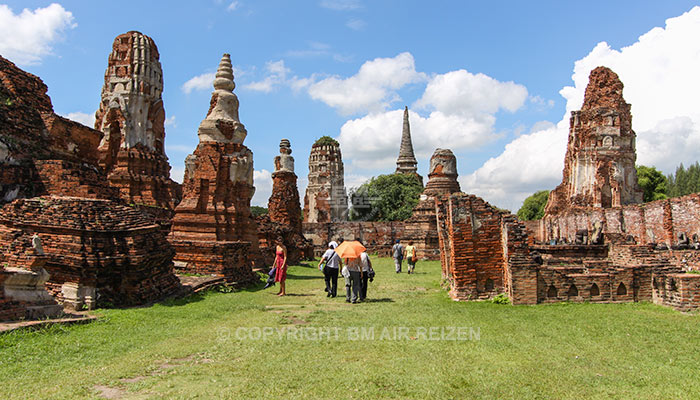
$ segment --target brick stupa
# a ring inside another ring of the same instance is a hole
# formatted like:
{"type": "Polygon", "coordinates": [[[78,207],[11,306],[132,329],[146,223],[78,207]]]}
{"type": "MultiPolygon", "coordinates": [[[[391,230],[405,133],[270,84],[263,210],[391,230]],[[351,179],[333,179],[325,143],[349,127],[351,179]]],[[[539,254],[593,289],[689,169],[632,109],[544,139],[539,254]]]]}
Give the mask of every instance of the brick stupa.
{"type": "Polygon", "coordinates": [[[582,109],[578,111],[572,111],[562,183],[550,193],[545,215],[555,215],[573,207],[592,207],[607,208],[643,202],[643,192],[638,184],[635,166],[636,156],[635,143],[636,135],[632,128],[631,106],[625,102],[622,94],[623,85],[617,74],[605,67],[598,67],[591,71],[582,109]]]}
{"type": "Polygon", "coordinates": [[[431,157],[429,179],[417,205],[414,207],[412,216],[406,222],[404,237],[404,244],[412,239],[420,257],[435,260],[440,259],[439,240],[436,219],[436,200],[442,196],[460,192],[460,187],[458,181],[456,158],[451,150],[438,148],[431,157]]]}
{"type": "Polygon", "coordinates": [[[313,245],[302,235],[302,225],[300,199],[297,184],[297,177],[294,171],[294,159],[291,155],[292,151],[289,139],[282,139],[280,143],[280,154],[274,158],[274,165],[275,169],[272,175],[273,182],[272,193],[268,202],[268,215],[257,217],[261,253],[265,261],[265,265],[271,265],[274,260],[276,241],[281,240],[288,250],[288,263],[295,264],[302,260],[313,257],[313,245]]]}
{"type": "Polygon", "coordinates": [[[238,115],[239,101],[233,91],[235,87],[233,71],[229,54],[223,54],[213,85],[214,89],[206,118],[201,123],[198,130],[199,143],[194,152],[185,159],[185,170],[183,186],[183,199],[176,209],[169,238],[176,250],[176,268],[182,272],[213,274],[225,277],[229,281],[243,283],[255,280],[257,276],[252,272],[251,264],[259,261],[257,226],[251,214],[250,203],[255,190],[253,183],[253,154],[243,143],[247,132],[238,115]]]}
{"type": "Polygon", "coordinates": [[[172,210],[181,198],[180,185],[170,179],[170,166],[164,149],[165,133],[165,112],[162,99],[163,77],[157,46],[151,38],[136,31],[130,31],[115,38],[105,74],[99,109],[96,113],[95,128],[103,132],[104,136],[99,146],[100,165],[106,173],[111,185],[119,189],[121,197],[129,203],[172,210]]]}

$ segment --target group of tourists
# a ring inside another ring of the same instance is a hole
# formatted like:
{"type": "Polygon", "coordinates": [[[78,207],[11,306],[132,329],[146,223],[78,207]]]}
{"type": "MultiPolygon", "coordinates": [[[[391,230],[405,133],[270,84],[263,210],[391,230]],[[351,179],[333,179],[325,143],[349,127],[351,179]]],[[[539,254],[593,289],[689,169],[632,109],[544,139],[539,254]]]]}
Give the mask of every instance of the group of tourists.
{"type": "Polygon", "coordinates": [[[408,269],[407,274],[414,274],[415,267],[417,260],[417,253],[416,249],[413,244],[413,241],[409,241],[407,246],[404,247],[401,242],[398,238],[392,248],[392,257],[394,261],[395,265],[395,269],[397,274],[402,272],[402,263],[404,259],[407,261],[408,269]]]}
{"type": "MultiPolygon", "coordinates": [[[[363,245],[357,257],[346,257],[345,259],[336,251],[339,245],[336,241],[332,241],[328,244],[328,248],[321,258],[318,265],[319,269],[323,271],[325,282],[325,290],[328,297],[337,297],[337,283],[339,272],[345,280],[346,298],[346,302],[354,304],[366,300],[368,287],[369,282],[373,281],[374,276],[374,272],[370,258],[363,245]]],[[[356,243],[362,244],[361,240],[355,239],[356,243]]]]}
{"type": "MultiPolygon", "coordinates": [[[[324,274],[326,297],[337,297],[338,275],[342,275],[345,281],[346,302],[355,304],[366,300],[368,284],[373,281],[375,273],[372,267],[372,262],[360,239],[355,239],[354,243],[358,244],[353,248],[356,252],[338,252],[338,242],[332,241],[328,243],[328,248],[319,261],[318,267],[324,274]],[[341,254],[347,255],[342,258],[341,254]]],[[[280,288],[277,296],[286,296],[287,254],[287,250],[280,240],[277,244],[273,267],[268,274],[268,278],[265,289],[279,282],[280,288]]],[[[409,241],[407,246],[403,246],[399,240],[392,246],[392,256],[397,274],[402,272],[402,263],[405,258],[408,268],[408,274],[413,274],[417,260],[417,252],[413,242],[409,241]]]]}

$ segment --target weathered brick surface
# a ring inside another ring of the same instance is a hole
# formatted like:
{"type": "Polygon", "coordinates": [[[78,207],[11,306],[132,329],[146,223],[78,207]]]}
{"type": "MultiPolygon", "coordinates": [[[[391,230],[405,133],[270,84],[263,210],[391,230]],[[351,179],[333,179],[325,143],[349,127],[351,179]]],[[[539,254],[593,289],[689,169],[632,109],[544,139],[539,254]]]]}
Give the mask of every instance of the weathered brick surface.
{"type": "Polygon", "coordinates": [[[655,303],[672,307],[680,311],[690,311],[697,310],[700,305],[700,274],[690,274],[686,273],[670,274],[655,274],[653,276],[653,300],[655,303]]]}
{"type": "Polygon", "coordinates": [[[253,153],[242,143],[248,133],[238,117],[238,97],[232,92],[235,87],[230,55],[224,54],[218,67],[209,109],[198,130],[199,143],[194,152],[185,159],[185,172],[183,186],[183,199],[176,208],[169,239],[176,249],[175,261],[180,270],[188,272],[211,270],[231,281],[241,282],[253,280],[252,265],[264,264],[259,251],[257,225],[251,214],[250,202],[255,190],[253,183],[253,153]],[[231,245],[238,242],[248,243],[231,245]]]}
{"type": "Polygon", "coordinates": [[[529,257],[527,245],[527,237],[521,224],[513,217],[493,207],[478,197],[461,193],[456,193],[439,198],[437,209],[437,221],[443,265],[443,276],[450,290],[450,296],[459,300],[472,300],[489,298],[508,290],[515,303],[529,303],[534,296],[531,284],[525,286],[525,280],[533,276],[534,266],[529,257]]]}
{"type": "Polygon", "coordinates": [[[595,222],[601,221],[605,234],[619,234],[625,237],[631,236],[637,244],[660,243],[666,243],[669,247],[676,244],[678,235],[685,232],[690,239],[695,235],[700,236],[700,194],[695,193],[685,196],[646,203],[614,207],[608,209],[588,207],[573,207],[561,213],[553,215],[546,214],[541,221],[532,221],[527,225],[531,229],[531,233],[539,242],[546,242],[552,239],[564,239],[569,242],[573,242],[577,230],[584,229],[591,231],[595,222]]]}
{"type": "Polygon", "coordinates": [[[292,265],[304,260],[311,260],[314,256],[314,247],[312,241],[304,237],[301,233],[294,229],[289,225],[271,221],[270,216],[266,215],[255,218],[258,226],[259,247],[261,256],[266,267],[270,267],[274,263],[277,242],[281,241],[287,249],[287,253],[288,263],[292,265]]]}
{"type": "Polygon", "coordinates": [[[606,208],[642,202],[643,193],[637,182],[635,164],[636,158],[635,145],[636,135],[632,129],[631,106],[626,103],[622,95],[623,85],[618,76],[608,68],[598,67],[591,72],[584,98],[584,103],[581,110],[572,112],[562,183],[550,193],[545,213],[549,215],[556,215],[574,206],[586,206],[606,208]]]}
{"type": "Polygon", "coordinates": [[[172,261],[173,251],[158,225],[137,210],[111,201],[47,196],[30,199],[20,199],[0,209],[0,236],[2,240],[0,251],[3,261],[17,263],[20,257],[31,248],[31,237],[35,232],[41,237],[47,258],[45,268],[51,275],[46,287],[57,299],[63,300],[61,289],[63,284],[69,282],[96,289],[101,303],[119,306],[142,304],[159,299],[175,292],[179,287],[179,282],[174,274],[172,261]]]}
{"type": "Polygon", "coordinates": [[[171,211],[182,197],[181,186],[170,178],[170,166],[164,150],[165,134],[165,112],[162,99],[163,81],[158,50],[152,38],[135,31],[130,31],[115,38],[106,69],[99,108],[96,114],[95,128],[106,134],[99,145],[100,164],[106,173],[111,185],[119,189],[120,196],[128,203],[160,207],[171,211]]]}
{"type": "Polygon", "coordinates": [[[316,256],[320,256],[327,248],[327,244],[331,241],[340,239],[347,240],[353,240],[359,237],[370,253],[376,253],[383,257],[387,257],[391,256],[391,248],[397,239],[402,239],[405,246],[405,222],[344,222],[342,223],[303,223],[303,230],[304,236],[312,242],[316,256]]]}
{"type": "Polygon", "coordinates": [[[308,184],[304,199],[304,223],[319,223],[347,221],[348,205],[348,199],[344,184],[344,168],[341,151],[338,144],[321,144],[315,143],[312,147],[309,158],[309,167],[308,184]]]}

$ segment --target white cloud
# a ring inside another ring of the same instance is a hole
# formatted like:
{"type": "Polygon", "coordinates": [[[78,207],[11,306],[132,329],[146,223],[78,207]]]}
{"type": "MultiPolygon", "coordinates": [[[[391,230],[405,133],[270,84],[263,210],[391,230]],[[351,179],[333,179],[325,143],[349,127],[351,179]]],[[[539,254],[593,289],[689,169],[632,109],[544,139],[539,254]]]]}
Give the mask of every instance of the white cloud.
{"type": "MultiPolygon", "coordinates": [[[[429,158],[436,148],[443,147],[456,151],[467,148],[476,148],[497,138],[499,134],[494,131],[495,113],[502,109],[513,112],[521,107],[527,98],[527,90],[521,85],[510,82],[501,82],[482,74],[472,74],[464,70],[460,70],[434,76],[429,81],[422,97],[415,104],[418,108],[429,111],[425,117],[412,110],[408,111],[414,148],[417,158],[429,158]]],[[[342,127],[338,139],[353,168],[360,169],[382,168],[387,169],[393,166],[397,158],[402,132],[403,110],[371,113],[363,117],[347,121],[342,127]]]]}
{"type": "Polygon", "coordinates": [[[210,73],[204,73],[200,75],[194,77],[190,79],[181,86],[181,90],[185,93],[188,94],[196,90],[206,90],[210,89],[213,90],[213,82],[215,78],[215,71],[210,73]]]}
{"type": "Polygon", "coordinates": [[[54,3],[44,8],[38,8],[33,11],[25,8],[17,15],[6,5],[0,4],[0,54],[21,66],[39,64],[43,56],[52,54],[52,43],[61,39],[65,29],[76,27],[72,13],[64,9],[61,5],[54,3]]]}
{"type": "Polygon", "coordinates": [[[354,30],[359,31],[364,29],[367,23],[363,20],[354,18],[353,19],[349,19],[346,23],[347,27],[354,30]]]}
{"type": "Polygon", "coordinates": [[[287,82],[287,75],[290,71],[290,69],[286,67],[283,60],[276,61],[270,61],[266,63],[266,68],[267,75],[263,80],[249,83],[243,86],[245,89],[267,93],[271,92],[277,86],[287,82]]]}
{"type": "Polygon", "coordinates": [[[562,179],[563,160],[566,148],[570,112],[581,108],[590,70],[601,65],[607,66],[617,73],[625,86],[623,94],[627,102],[632,105],[633,127],[637,134],[638,163],[654,166],[671,173],[680,162],[688,164],[700,159],[700,109],[695,98],[700,90],[700,41],[695,39],[700,36],[700,7],[696,7],[683,15],[667,20],[665,28],[657,27],[644,34],[633,44],[618,50],[612,49],[606,42],[601,42],[587,55],[574,63],[573,86],[563,88],[560,93],[566,100],[566,113],[555,128],[549,128],[519,137],[509,144],[501,155],[489,160],[469,177],[465,177],[462,189],[516,210],[525,197],[537,190],[554,188],[562,179]]]}
{"type": "Polygon", "coordinates": [[[476,118],[491,115],[501,109],[513,112],[522,107],[527,97],[527,90],[524,86],[511,82],[502,82],[481,73],[473,74],[463,69],[434,76],[429,82],[423,95],[415,104],[418,108],[435,109],[451,115],[458,115],[476,118]]]}
{"type": "Polygon", "coordinates": [[[254,185],[256,190],[251,202],[251,205],[265,207],[267,207],[268,201],[272,191],[272,181],[271,172],[267,170],[263,169],[259,171],[255,170],[254,173],[254,185]]]}
{"type": "Polygon", "coordinates": [[[362,8],[362,4],[360,0],[322,0],[319,4],[321,7],[338,11],[343,11],[354,10],[362,8]]]}
{"type": "Polygon", "coordinates": [[[416,71],[414,59],[410,53],[406,52],[391,58],[378,58],[364,63],[360,68],[357,74],[345,79],[335,76],[326,78],[309,84],[307,89],[309,94],[313,99],[322,101],[345,115],[366,111],[374,112],[383,111],[393,102],[401,99],[395,91],[409,84],[427,80],[426,75],[416,71]]]}
{"type": "Polygon", "coordinates": [[[174,115],[171,116],[166,118],[166,119],[164,122],[165,126],[168,127],[176,128],[177,126],[176,120],[176,116],[174,115]]]}
{"type": "Polygon", "coordinates": [[[172,166],[170,173],[170,175],[171,179],[179,183],[183,183],[184,177],[184,166],[172,166]]]}
{"type": "Polygon", "coordinates": [[[93,112],[93,114],[89,114],[81,112],[73,112],[66,115],[65,114],[65,118],[78,122],[82,124],[91,128],[94,128],[95,124],[95,116],[93,112]]]}
{"type": "Polygon", "coordinates": [[[232,1],[229,5],[228,4],[227,11],[231,12],[237,10],[240,6],[240,2],[238,1],[232,1]]]}

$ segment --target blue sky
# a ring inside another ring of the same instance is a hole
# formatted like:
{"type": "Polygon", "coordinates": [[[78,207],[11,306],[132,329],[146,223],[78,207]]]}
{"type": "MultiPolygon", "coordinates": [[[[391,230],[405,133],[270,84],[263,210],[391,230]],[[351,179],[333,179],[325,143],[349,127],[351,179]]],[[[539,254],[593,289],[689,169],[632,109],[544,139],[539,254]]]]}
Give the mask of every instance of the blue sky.
{"type": "Polygon", "coordinates": [[[580,107],[589,70],[605,64],[620,74],[633,112],[633,126],[638,135],[638,161],[671,173],[679,162],[690,163],[700,158],[700,43],[700,9],[695,1],[452,1],[371,1],[363,0],[269,1],[123,1],[116,2],[96,1],[13,1],[0,3],[0,54],[45,80],[56,112],[89,124],[97,108],[107,59],[114,37],[133,29],[153,37],[159,49],[164,76],[164,100],[167,117],[166,149],[176,180],[182,176],[183,160],[197,145],[197,127],[206,114],[211,90],[210,79],[223,52],[230,52],[235,69],[241,121],[249,132],[245,144],[254,151],[257,193],[253,204],[266,205],[271,185],[269,176],[280,138],[291,139],[302,196],[306,184],[307,160],[311,143],[324,134],[340,139],[346,166],[346,187],[355,187],[371,176],[393,172],[398,151],[403,106],[409,105],[420,174],[427,175],[428,159],[437,146],[451,148],[457,156],[462,190],[482,196],[492,204],[517,211],[524,197],[539,189],[551,189],[561,181],[569,112],[580,107]]]}

